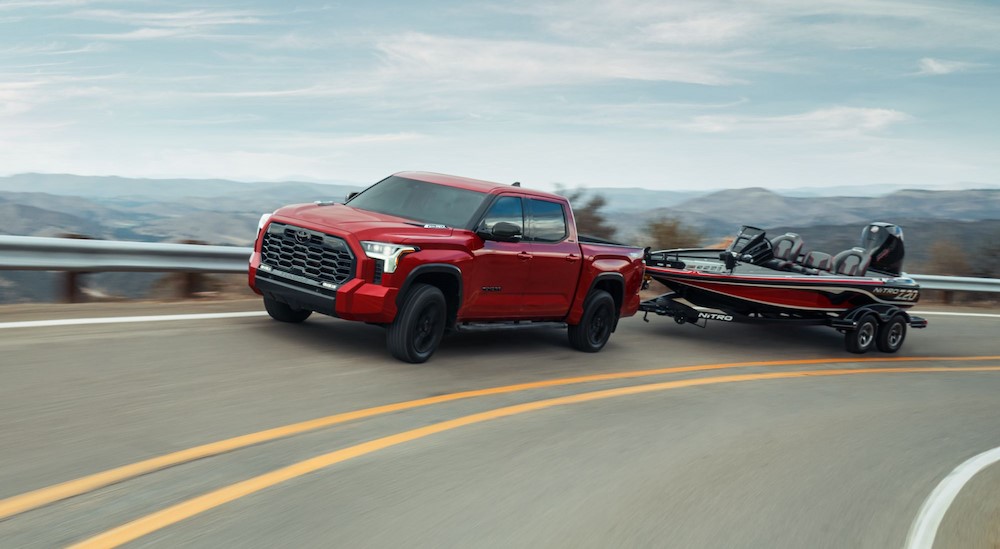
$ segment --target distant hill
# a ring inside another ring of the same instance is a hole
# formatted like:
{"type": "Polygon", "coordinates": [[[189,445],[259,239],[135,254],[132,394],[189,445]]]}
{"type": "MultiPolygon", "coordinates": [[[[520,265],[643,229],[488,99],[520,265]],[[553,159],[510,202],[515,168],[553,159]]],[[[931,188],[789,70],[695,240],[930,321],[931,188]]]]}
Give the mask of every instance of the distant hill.
{"type": "MultiPolygon", "coordinates": [[[[709,193],[694,191],[660,191],[644,189],[587,188],[583,198],[599,194],[608,201],[602,213],[618,229],[617,240],[638,243],[643,241],[643,226],[650,221],[671,217],[703,232],[707,244],[733,234],[742,223],[765,228],[771,236],[790,231],[802,234],[808,248],[833,253],[857,245],[861,228],[871,221],[890,221],[905,227],[908,271],[917,273],[928,264],[930,246],[939,241],[955,242],[972,261],[986,242],[1000,240],[1000,189],[950,191],[898,190],[882,196],[793,196],[760,188],[736,189],[709,193]]],[[[286,204],[343,199],[350,192],[361,190],[359,186],[297,182],[275,183],[251,183],[220,180],[164,180],[43,174],[24,174],[0,178],[0,234],[50,236],[78,234],[100,239],[143,241],[198,240],[209,244],[249,246],[254,238],[257,218],[286,204]]],[[[54,274],[0,271],[0,302],[52,299],[57,278],[54,274]]],[[[146,295],[161,276],[153,274],[109,273],[88,275],[95,287],[108,294],[134,297],[146,295]]]]}
{"type": "Polygon", "coordinates": [[[648,221],[663,217],[674,218],[700,229],[712,237],[730,234],[738,226],[744,224],[762,227],[777,226],[806,227],[820,225],[855,225],[860,227],[871,221],[894,221],[900,219],[945,219],[961,221],[975,221],[1000,218],[1000,189],[952,191],[902,190],[880,197],[790,197],[760,188],[721,191],[689,200],[673,207],[649,209],[631,222],[633,230],[648,221]]]}
{"type": "Polygon", "coordinates": [[[297,182],[267,183],[241,182],[213,179],[141,179],[112,176],[83,176],[64,174],[47,174],[30,173],[0,177],[0,191],[17,192],[35,192],[66,196],[80,196],[95,199],[111,199],[117,202],[127,201],[130,197],[138,197],[145,200],[154,199],[169,199],[199,197],[213,197],[239,195],[249,192],[274,192],[281,189],[309,190],[313,193],[328,194],[338,193],[347,188],[358,190],[358,186],[339,183],[324,184],[297,182]]]}

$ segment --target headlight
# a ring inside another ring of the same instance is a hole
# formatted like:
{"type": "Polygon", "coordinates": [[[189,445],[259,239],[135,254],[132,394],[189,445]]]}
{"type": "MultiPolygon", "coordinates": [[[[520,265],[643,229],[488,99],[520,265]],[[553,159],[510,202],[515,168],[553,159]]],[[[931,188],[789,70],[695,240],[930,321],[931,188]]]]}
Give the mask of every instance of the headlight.
{"type": "Polygon", "coordinates": [[[396,270],[398,263],[400,257],[405,254],[418,251],[420,249],[413,246],[373,241],[362,241],[361,244],[366,255],[370,258],[384,260],[383,272],[388,273],[392,273],[396,270]]]}

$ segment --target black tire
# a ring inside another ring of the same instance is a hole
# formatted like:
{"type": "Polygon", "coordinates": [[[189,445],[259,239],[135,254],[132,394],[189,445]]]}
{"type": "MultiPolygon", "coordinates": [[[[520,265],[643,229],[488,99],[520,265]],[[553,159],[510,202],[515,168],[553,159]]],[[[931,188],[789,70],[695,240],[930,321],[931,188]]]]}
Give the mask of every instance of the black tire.
{"type": "Polygon", "coordinates": [[[895,353],[901,348],[905,339],[908,325],[906,318],[901,314],[896,314],[890,320],[879,327],[877,335],[876,344],[879,351],[886,353],[895,353]]]}
{"type": "Polygon", "coordinates": [[[859,354],[866,353],[874,347],[876,342],[878,330],[878,324],[877,317],[873,314],[869,313],[864,315],[859,319],[856,329],[845,333],[845,347],[848,352],[859,354]]]}
{"type": "Polygon", "coordinates": [[[271,317],[278,321],[292,323],[300,323],[307,319],[312,314],[312,310],[302,309],[295,309],[286,304],[267,297],[265,296],[263,299],[266,310],[271,317]]]}
{"type": "Polygon", "coordinates": [[[579,323],[568,327],[569,340],[572,347],[583,352],[598,352],[603,348],[609,339],[615,322],[616,313],[614,300],[610,294],[603,290],[595,290],[587,299],[584,305],[584,311],[579,323]]]}
{"type": "Polygon", "coordinates": [[[412,363],[422,363],[428,360],[438,347],[444,332],[446,320],[446,300],[440,289],[432,285],[417,283],[409,290],[399,311],[387,330],[387,345],[390,352],[394,357],[402,361],[412,363]]]}

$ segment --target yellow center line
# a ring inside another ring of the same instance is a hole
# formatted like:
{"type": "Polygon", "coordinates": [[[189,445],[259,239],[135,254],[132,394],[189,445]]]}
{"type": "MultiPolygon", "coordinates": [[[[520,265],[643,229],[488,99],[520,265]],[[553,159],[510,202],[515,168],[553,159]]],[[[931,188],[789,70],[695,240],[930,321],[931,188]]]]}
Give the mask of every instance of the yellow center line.
{"type": "Polygon", "coordinates": [[[575,404],[616,397],[694,386],[761,380],[870,374],[923,373],[932,372],[987,372],[1000,371],[1000,366],[973,367],[879,368],[778,372],[707,377],[639,385],[582,393],[509,406],[445,421],[384,437],[305,460],[207,493],[145,516],[71,546],[71,549],[83,549],[116,547],[206,511],[281,483],[330,466],[383,449],[468,425],[564,405],[575,404]]]}
{"type": "Polygon", "coordinates": [[[114,468],[0,500],[0,520],[65,499],[76,496],[139,476],[193,461],[347,422],[410,409],[476,397],[490,396],[549,387],[690,372],[755,367],[856,363],[922,362],[929,361],[979,361],[998,360],[1000,356],[973,356],[969,357],[916,357],[836,358],[760,361],[688,366],[610,373],[548,380],[459,392],[367,408],[323,417],[269,429],[201,445],[114,468]]]}

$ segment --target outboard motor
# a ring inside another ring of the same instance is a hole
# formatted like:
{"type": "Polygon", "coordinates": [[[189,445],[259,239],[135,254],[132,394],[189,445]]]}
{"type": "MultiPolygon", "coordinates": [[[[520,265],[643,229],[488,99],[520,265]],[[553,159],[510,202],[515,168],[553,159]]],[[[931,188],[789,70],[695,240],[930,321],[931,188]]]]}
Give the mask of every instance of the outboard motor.
{"type": "Polygon", "coordinates": [[[869,270],[890,275],[897,276],[901,275],[904,256],[903,231],[899,226],[883,222],[870,223],[862,232],[861,241],[861,247],[865,249],[871,259],[869,270]]]}

